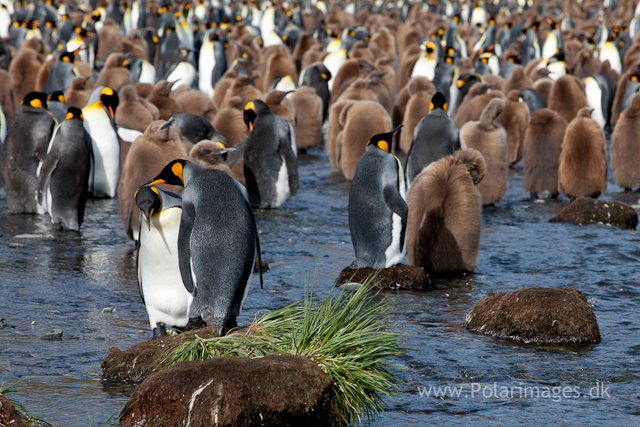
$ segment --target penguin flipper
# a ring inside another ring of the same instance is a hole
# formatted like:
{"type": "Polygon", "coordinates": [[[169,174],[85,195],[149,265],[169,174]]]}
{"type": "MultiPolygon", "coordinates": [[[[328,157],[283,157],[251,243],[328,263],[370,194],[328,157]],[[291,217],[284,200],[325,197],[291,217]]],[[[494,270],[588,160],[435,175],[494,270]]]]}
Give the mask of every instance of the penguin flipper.
{"type": "MultiPolygon", "coordinates": [[[[139,260],[140,255],[141,245],[137,245],[136,255],[137,275],[137,280],[139,293],[141,298],[143,302],[143,304],[147,304],[145,302],[141,277],[141,273],[140,258],[139,260]]],[[[143,222],[142,213],[140,213],[140,229],[142,226],[143,222]]],[[[138,231],[141,233],[141,229],[138,231]]]]}
{"type": "Polygon", "coordinates": [[[91,192],[92,198],[92,202],[94,202],[94,198],[95,172],[95,158],[93,150],[93,144],[90,136],[88,132],[84,128],[85,142],[89,151],[90,159],[91,180],[90,178],[91,188],[87,190],[91,192]]]}
{"type": "Polygon", "coordinates": [[[57,167],[58,163],[60,159],[60,155],[59,151],[56,147],[52,147],[52,148],[45,158],[39,173],[38,177],[37,200],[38,204],[42,204],[43,202],[46,185],[50,180],[51,176],[53,172],[57,167]]]}
{"type": "Polygon", "coordinates": [[[280,140],[280,147],[279,151],[283,157],[285,163],[287,168],[289,185],[290,196],[294,196],[297,192],[298,186],[298,171],[297,158],[294,152],[289,138],[281,137],[280,140]]]}
{"type": "Polygon", "coordinates": [[[187,291],[195,296],[196,285],[192,280],[190,242],[195,220],[195,209],[192,203],[187,204],[183,204],[183,209],[180,224],[178,238],[178,249],[179,267],[183,283],[187,291]]]}
{"type": "Polygon", "coordinates": [[[408,205],[400,195],[397,189],[389,185],[384,187],[383,193],[385,201],[387,205],[391,210],[402,218],[404,223],[406,223],[408,212],[408,205]]]}
{"type": "Polygon", "coordinates": [[[255,230],[256,246],[258,265],[259,274],[261,289],[263,289],[263,275],[261,255],[259,236],[256,223],[254,214],[251,205],[247,201],[247,207],[249,210],[252,222],[255,230]]]}

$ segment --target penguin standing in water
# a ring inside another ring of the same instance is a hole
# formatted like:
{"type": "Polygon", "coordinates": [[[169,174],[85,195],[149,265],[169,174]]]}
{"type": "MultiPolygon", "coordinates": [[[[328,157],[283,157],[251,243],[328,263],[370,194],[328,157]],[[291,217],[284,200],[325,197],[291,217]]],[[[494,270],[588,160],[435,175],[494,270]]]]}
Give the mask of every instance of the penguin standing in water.
{"type": "Polygon", "coordinates": [[[182,211],[182,199],[176,195],[151,186],[142,186],[135,192],[135,201],[140,210],[140,243],[137,254],[137,277],[140,294],[148,313],[154,339],[166,335],[166,327],[172,327],[184,331],[207,325],[199,318],[189,319],[189,307],[193,300],[193,296],[183,285],[179,264],[178,247],[178,240],[182,211]]]}
{"type": "Polygon", "coordinates": [[[75,107],[70,107],[63,122],[56,129],[38,176],[38,205],[44,207],[51,217],[52,223],[56,229],[79,230],[83,220],[88,191],[88,185],[91,167],[92,151],[91,141],[83,126],[83,118],[82,111],[75,107]]]}
{"type": "Polygon", "coordinates": [[[275,208],[280,206],[288,197],[296,194],[298,186],[298,175],[296,151],[293,149],[295,142],[292,129],[289,123],[275,114],[265,103],[259,100],[254,100],[246,105],[244,109],[244,118],[251,131],[249,137],[242,144],[246,144],[244,148],[244,169],[251,206],[262,209],[275,208]]]}
{"type": "MultiPolygon", "coordinates": [[[[160,174],[146,185],[167,184],[185,186],[182,195],[182,210],[178,238],[178,255],[180,272],[184,286],[193,297],[189,310],[189,318],[195,318],[206,310],[212,314],[214,326],[218,335],[237,325],[236,320],[248,291],[256,255],[261,266],[259,239],[254,216],[245,191],[239,182],[220,171],[204,169],[186,160],[174,160],[166,166],[160,174]]],[[[260,270],[260,282],[262,287],[262,275],[260,270]]]]}
{"type": "Polygon", "coordinates": [[[410,185],[414,178],[427,166],[431,163],[445,156],[452,154],[456,150],[460,149],[460,145],[459,130],[455,123],[447,114],[447,104],[446,99],[441,92],[437,92],[433,97],[431,102],[429,114],[421,119],[415,128],[413,140],[407,157],[406,172],[408,184],[410,185]]]}
{"type": "Polygon", "coordinates": [[[55,125],[55,121],[52,115],[47,109],[47,95],[39,92],[30,92],[23,99],[21,109],[5,138],[0,157],[0,171],[6,195],[9,213],[16,214],[22,213],[33,214],[37,212],[36,200],[37,182],[37,170],[39,163],[45,158],[55,125]]]}
{"type": "Polygon", "coordinates": [[[114,121],[116,108],[119,102],[118,94],[109,87],[104,87],[100,92],[98,101],[91,104],[82,109],[84,120],[84,126],[91,138],[94,157],[94,166],[92,174],[93,180],[90,185],[93,189],[93,196],[111,198],[115,197],[120,167],[120,144],[114,121]]]}
{"type": "Polygon", "coordinates": [[[408,210],[406,202],[406,192],[403,169],[399,160],[390,152],[393,138],[401,126],[387,133],[375,135],[369,140],[365,153],[360,157],[352,183],[349,196],[349,227],[357,259],[348,268],[371,268],[382,269],[398,264],[404,256],[404,243],[408,210]]]}

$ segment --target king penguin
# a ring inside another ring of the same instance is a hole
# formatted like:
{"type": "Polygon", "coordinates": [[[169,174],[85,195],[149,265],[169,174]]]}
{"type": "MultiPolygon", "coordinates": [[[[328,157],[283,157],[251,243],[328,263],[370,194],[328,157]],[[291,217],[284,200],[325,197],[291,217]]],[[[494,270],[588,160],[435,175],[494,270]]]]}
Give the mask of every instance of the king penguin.
{"type": "Polygon", "coordinates": [[[51,221],[56,229],[79,231],[83,220],[88,191],[88,185],[91,167],[92,151],[91,141],[83,126],[83,118],[82,111],[75,107],[70,107],[63,122],[56,129],[49,145],[48,151],[38,175],[38,205],[44,207],[51,217],[51,221]]]}
{"type": "Polygon", "coordinates": [[[99,94],[99,100],[82,109],[84,120],[84,127],[90,135],[94,157],[94,168],[92,174],[93,180],[90,185],[93,189],[93,197],[115,198],[120,166],[120,144],[115,125],[115,111],[119,102],[118,94],[112,89],[108,87],[103,87],[99,94]]]}
{"type": "Polygon", "coordinates": [[[23,99],[21,108],[5,138],[0,157],[0,172],[5,190],[9,213],[16,214],[25,213],[34,215],[37,211],[36,200],[38,164],[45,158],[55,125],[55,121],[52,115],[47,109],[46,94],[38,92],[30,92],[23,99]]]}
{"type": "Polygon", "coordinates": [[[140,295],[147,310],[154,339],[166,335],[166,327],[172,327],[184,331],[205,325],[200,317],[189,319],[189,309],[194,297],[183,284],[180,271],[178,251],[178,240],[182,211],[182,199],[174,193],[167,192],[152,186],[142,186],[135,192],[135,201],[140,210],[140,243],[137,254],[137,276],[140,295]]]}
{"type": "Polygon", "coordinates": [[[365,152],[359,159],[349,194],[349,226],[356,256],[356,260],[348,267],[349,269],[364,268],[387,268],[399,263],[404,255],[404,243],[408,210],[406,202],[406,192],[403,169],[399,160],[390,152],[393,138],[403,125],[401,125],[390,132],[373,136],[369,141],[365,152]]]}
{"type": "Polygon", "coordinates": [[[297,158],[294,150],[295,142],[293,131],[289,123],[275,114],[265,103],[259,100],[254,100],[246,105],[244,109],[245,120],[251,131],[249,137],[241,143],[244,147],[244,168],[250,202],[253,207],[263,209],[280,207],[288,197],[296,194],[298,186],[298,179],[297,158]]]}
{"type": "MultiPolygon", "coordinates": [[[[218,335],[237,325],[237,319],[248,290],[256,256],[261,266],[259,238],[254,216],[245,190],[239,182],[220,171],[204,169],[186,160],[174,160],[165,167],[162,172],[146,185],[165,183],[184,186],[182,194],[182,210],[178,238],[178,259],[180,272],[184,286],[193,297],[189,310],[189,317],[194,318],[207,311],[213,315],[213,324],[218,335]]],[[[262,275],[260,269],[260,282],[262,287],[262,275]]]]}
{"type": "Polygon", "coordinates": [[[214,88],[217,82],[221,79],[227,68],[224,44],[219,38],[216,33],[211,32],[205,39],[200,49],[198,63],[198,71],[199,75],[198,88],[208,96],[212,97],[214,92],[214,88]]]}
{"type": "Polygon", "coordinates": [[[414,178],[427,166],[431,163],[441,158],[451,154],[456,150],[460,149],[460,141],[458,128],[453,120],[448,116],[447,111],[448,107],[444,96],[441,92],[437,92],[432,98],[429,114],[422,118],[414,130],[413,140],[407,157],[406,170],[406,175],[409,186],[414,178]]]}

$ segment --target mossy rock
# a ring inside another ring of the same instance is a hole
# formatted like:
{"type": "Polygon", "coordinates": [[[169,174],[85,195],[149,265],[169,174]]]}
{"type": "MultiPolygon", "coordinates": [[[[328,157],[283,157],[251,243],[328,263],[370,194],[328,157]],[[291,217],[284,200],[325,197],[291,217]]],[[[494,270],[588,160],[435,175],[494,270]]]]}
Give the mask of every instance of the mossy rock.
{"type": "Polygon", "coordinates": [[[583,198],[581,197],[561,209],[549,222],[569,222],[581,224],[599,223],[611,225],[625,229],[636,229],[638,222],[638,215],[635,209],[626,203],[615,201],[603,201],[590,198],[583,198]]]}
{"type": "Polygon", "coordinates": [[[362,284],[370,280],[371,282],[370,286],[378,289],[397,290],[420,290],[430,288],[431,284],[429,277],[421,267],[417,267],[399,264],[385,269],[362,268],[353,270],[344,269],[340,274],[336,282],[336,286],[341,286],[350,283],[355,283],[362,284]],[[375,278],[369,279],[376,274],[375,278]]]}
{"type": "Polygon", "coordinates": [[[32,425],[29,423],[25,419],[17,410],[11,401],[4,396],[5,395],[0,394],[0,426],[23,427],[28,427],[32,425]]]}
{"type": "Polygon", "coordinates": [[[580,291],[573,289],[524,288],[508,293],[502,292],[490,294],[478,302],[466,316],[465,327],[470,330],[480,332],[501,338],[524,342],[551,344],[582,343],[599,343],[601,339],[595,315],[584,294],[580,291]]]}

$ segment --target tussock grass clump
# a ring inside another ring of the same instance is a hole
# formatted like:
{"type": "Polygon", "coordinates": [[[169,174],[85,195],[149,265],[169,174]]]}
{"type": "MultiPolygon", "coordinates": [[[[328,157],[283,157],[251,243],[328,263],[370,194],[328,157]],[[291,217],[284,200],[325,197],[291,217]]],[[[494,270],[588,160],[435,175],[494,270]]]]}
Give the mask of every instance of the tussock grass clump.
{"type": "Polygon", "coordinates": [[[281,353],[305,356],[315,361],[334,381],[330,398],[330,412],[335,421],[351,424],[379,416],[382,412],[382,396],[397,393],[399,381],[391,371],[390,359],[404,352],[404,336],[391,330],[388,317],[389,305],[385,301],[375,302],[367,282],[354,293],[331,291],[327,299],[321,304],[313,303],[312,289],[306,288],[304,300],[265,314],[255,320],[245,335],[230,335],[208,339],[194,337],[170,350],[167,367],[180,361],[202,360],[223,356],[262,357],[270,353],[281,353]]]}

